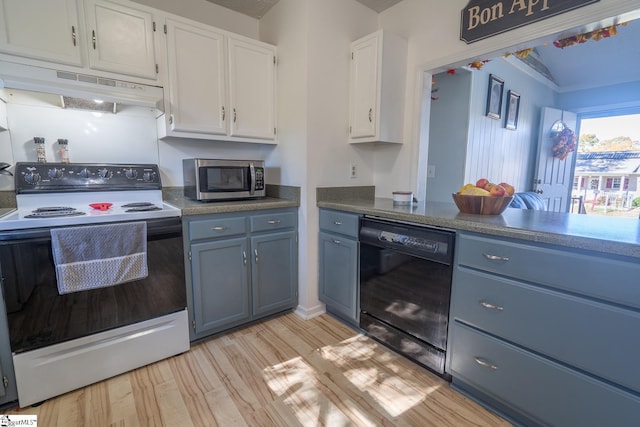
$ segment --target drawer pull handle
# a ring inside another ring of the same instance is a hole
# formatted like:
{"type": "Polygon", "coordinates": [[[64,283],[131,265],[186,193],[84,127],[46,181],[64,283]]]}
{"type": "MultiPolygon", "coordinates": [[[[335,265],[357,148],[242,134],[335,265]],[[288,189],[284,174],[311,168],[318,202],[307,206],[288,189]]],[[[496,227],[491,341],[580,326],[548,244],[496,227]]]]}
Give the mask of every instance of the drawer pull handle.
{"type": "Polygon", "coordinates": [[[218,226],[211,228],[211,230],[216,231],[224,231],[228,229],[228,227],[222,226],[218,226]]]}
{"type": "Polygon", "coordinates": [[[503,262],[509,261],[509,257],[505,257],[483,253],[483,255],[486,259],[494,261],[505,261],[503,262]]]}
{"type": "Polygon", "coordinates": [[[341,241],[336,239],[332,239],[332,242],[337,245],[340,245],[341,243],[341,241]]]}
{"type": "Polygon", "coordinates": [[[338,221],[334,221],[334,225],[342,225],[342,222],[338,221]]]}
{"type": "Polygon", "coordinates": [[[493,370],[497,370],[498,368],[497,366],[490,363],[486,361],[481,358],[476,356],[474,359],[476,362],[476,363],[485,368],[493,370]]]}
{"type": "Polygon", "coordinates": [[[479,304],[488,309],[499,311],[503,311],[504,309],[504,307],[495,305],[485,301],[480,301],[479,304]]]}
{"type": "Polygon", "coordinates": [[[279,224],[282,222],[279,220],[268,220],[267,223],[271,225],[274,225],[279,224]]]}

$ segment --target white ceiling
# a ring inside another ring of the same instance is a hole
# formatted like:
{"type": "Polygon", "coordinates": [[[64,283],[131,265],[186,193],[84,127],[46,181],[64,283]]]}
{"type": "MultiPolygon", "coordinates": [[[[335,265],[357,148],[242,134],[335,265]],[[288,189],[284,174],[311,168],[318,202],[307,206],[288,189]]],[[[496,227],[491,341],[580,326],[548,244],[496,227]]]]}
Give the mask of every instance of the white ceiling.
{"type": "MultiPolygon", "coordinates": [[[[536,47],[536,54],[529,60],[537,60],[544,64],[560,91],[570,91],[638,80],[640,69],[640,22],[634,22],[625,27],[620,27],[618,36],[598,41],[589,41],[583,44],[560,49],[551,45],[536,47]]],[[[261,18],[280,0],[206,0],[211,2],[257,19],[261,18]]],[[[403,0],[355,0],[379,13],[398,3],[403,0]]]]}
{"type": "Polygon", "coordinates": [[[546,66],[561,91],[571,91],[640,80],[640,19],[618,27],[618,35],[598,41],[589,40],[585,43],[567,47],[561,49],[552,45],[536,47],[536,52],[541,60],[546,66]]]}

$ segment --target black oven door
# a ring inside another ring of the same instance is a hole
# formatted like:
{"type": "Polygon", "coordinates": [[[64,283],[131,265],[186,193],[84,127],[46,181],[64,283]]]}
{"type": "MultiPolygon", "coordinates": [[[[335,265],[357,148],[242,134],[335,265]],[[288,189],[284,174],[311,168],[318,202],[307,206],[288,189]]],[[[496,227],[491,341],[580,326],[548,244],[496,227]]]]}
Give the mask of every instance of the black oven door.
{"type": "Polygon", "coordinates": [[[59,295],[57,287],[55,270],[52,255],[49,229],[36,229],[0,232],[0,266],[2,273],[2,285],[9,326],[10,341],[12,352],[19,353],[74,339],[115,328],[132,324],[182,310],[186,308],[186,293],[183,252],[182,227],[180,218],[147,220],[147,250],[148,276],[144,279],[109,287],[59,295]]]}

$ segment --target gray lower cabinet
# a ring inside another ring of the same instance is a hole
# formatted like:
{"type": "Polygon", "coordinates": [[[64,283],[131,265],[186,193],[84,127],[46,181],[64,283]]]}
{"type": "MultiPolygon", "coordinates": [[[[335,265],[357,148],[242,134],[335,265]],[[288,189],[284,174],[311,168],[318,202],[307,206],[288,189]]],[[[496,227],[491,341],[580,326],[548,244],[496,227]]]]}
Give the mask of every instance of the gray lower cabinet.
{"type": "Polygon", "coordinates": [[[8,325],[4,302],[3,287],[0,286],[0,408],[7,403],[17,401],[17,391],[13,365],[12,353],[11,351],[8,325]]]}
{"type": "Polygon", "coordinates": [[[297,305],[297,273],[298,269],[297,246],[297,209],[284,209],[245,213],[203,215],[184,217],[185,250],[187,266],[188,301],[192,322],[191,339],[195,340],[280,312],[292,309],[297,305]]]}
{"type": "Polygon", "coordinates": [[[327,305],[327,311],[354,325],[358,326],[359,318],[359,271],[359,249],[358,240],[359,215],[324,209],[320,209],[319,257],[319,299],[327,305]]]}
{"type": "Polygon", "coordinates": [[[527,425],[585,426],[634,425],[640,412],[640,371],[637,367],[637,356],[640,352],[640,296],[637,285],[640,274],[640,264],[635,260],[514,240],[460,232],[458,236],[452,295],[449,359],[448,369],[453,377],[453,386],[518,422],[527,425]]]}

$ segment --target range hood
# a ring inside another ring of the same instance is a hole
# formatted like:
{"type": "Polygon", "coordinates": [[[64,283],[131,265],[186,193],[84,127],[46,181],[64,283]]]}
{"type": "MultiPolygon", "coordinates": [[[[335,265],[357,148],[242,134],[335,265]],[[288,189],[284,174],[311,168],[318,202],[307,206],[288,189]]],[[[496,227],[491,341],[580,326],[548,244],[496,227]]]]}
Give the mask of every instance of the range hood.
{"type": "Polygon", "coordinates": [[[109,78],[93,76],[87,74],[64,71],[0,61],[0,87],[59,95],[65,98],[65,104],[76,103],[72,98],[87,100],[99,100],[107,103],[131,105],[152,108],[163,112],[163,91],[162,87],[147,85],[109,78]]]}

